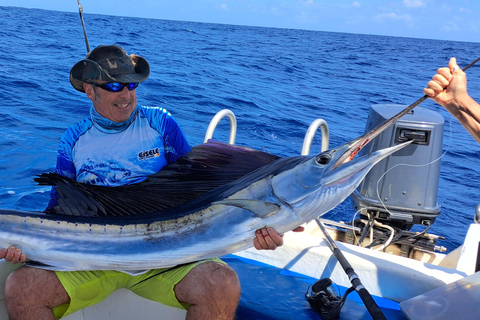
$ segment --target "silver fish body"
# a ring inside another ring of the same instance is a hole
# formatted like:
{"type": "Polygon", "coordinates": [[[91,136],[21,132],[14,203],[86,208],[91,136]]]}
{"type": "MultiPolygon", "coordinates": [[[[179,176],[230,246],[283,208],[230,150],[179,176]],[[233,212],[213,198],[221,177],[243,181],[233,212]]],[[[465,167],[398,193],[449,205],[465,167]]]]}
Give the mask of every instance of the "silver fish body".
{"type": "Polygon", "coordinates": [[[358,139],[343,146],[312,157],[296,157],[279,159],[256,170],[235,181],[217,188],[196,199],[180,205],[141,216],[95,217],[46,215],[41,213],[5,210],[0,210],[0,247],[16,246],[21,248],[30,260],[36,261],[41,268],[62,271],[85,270],[137,270],[167,267],[236,252],[252,247],[255,230],[266,226],[274,228],[279,233],[287,232],[333,209],[352,193],[372,167],[381,160],[408,144],[396,145],[350,161],[346,160],[346,154],[357,150],[358,139]]]}

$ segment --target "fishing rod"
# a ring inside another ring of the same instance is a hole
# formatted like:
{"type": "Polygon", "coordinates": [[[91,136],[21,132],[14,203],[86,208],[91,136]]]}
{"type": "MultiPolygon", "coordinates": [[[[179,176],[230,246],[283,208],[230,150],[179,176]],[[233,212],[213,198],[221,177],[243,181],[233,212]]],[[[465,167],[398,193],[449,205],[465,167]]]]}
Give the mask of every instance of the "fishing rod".
{"type": "MultiPolygon", "coordinates": [[[[316,221],[326,238],[328,245],[346,273],[353,287],[360,297],[374,320],[386,320],[385,316],[372,297],[368,291],[363,285],[361,281],[356,273],[341,251],[330,236],[327,231],[320,219],[316,219],[316,221]]],[[[312,286],[313,292],[318,292],[323,289],[316,283],[312,286]],[[318,289],[316,291],[316,284],[318,289]]],[[[320,279],[318,283],[319,283],[325,279],[320,279]]],[[[342,302],[339,309],[340,309],[343,304],[342,302]]],[[[349,292],[347,290],[346,296],[349,292]]],[[[344,301],[345,297],[341,300],[344,301]]]]}
{"type": "MultiPolygon", "coordinates": [[[[386,128],[398,120],[417,106],[426,100],[429,96],[425,95],[413,103],[383,123],[356,139],[356,142],[352,145],[352,149],[356,144],[356,148],[353,152],[349,152],[340,157],[340,158],[333,167],[333,169],[348,161],[352,160],[359,151],[374,138],[379,134],[386,128]]],[[[465,71],[468,69],[480,60],[480,57],[479,57],[461,70],[465,71]]]]}
{"type": "Polygon", "coordinates": [[[90,48],[87,35],[86,32],[85,26],[83,18],[83,6],[81,5],[79,0],[77,0],[78,5],[79,9],[79,13],[83,29],[84,36],[86,45],[87,53],[90,52],[90,48]]]}

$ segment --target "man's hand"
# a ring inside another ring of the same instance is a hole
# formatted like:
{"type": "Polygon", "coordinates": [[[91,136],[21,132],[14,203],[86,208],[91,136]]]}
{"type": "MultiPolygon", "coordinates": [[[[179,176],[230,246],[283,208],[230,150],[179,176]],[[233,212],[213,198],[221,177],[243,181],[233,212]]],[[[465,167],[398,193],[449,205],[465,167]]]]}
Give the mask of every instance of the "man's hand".
{"type": "MultiPolygon", "coordinates": [[[[264,228],[258,229],[255,233],[255,237],[253,241],[254,247],[258,250],[274,250],[278,247],[283,245],[283,235],[279,235],[274,229],[270,228],[264,228]]],[[[293,230],[295,232],[303,232],[305,227],[299,227],[293,230]]]]}
{"type": "Polygon", "coordinates": [[[3,259],[14,264],[19,263],[17,262],[25,263],[27,259],[25,254],[23,254],[21,249],[13,246],[11,246],[7,249],[4,248],[0,249],[0,259],[3,259]]]}
{"type": "Polygon", "coordinates": [[[455,58],[451,58],[448,67],[438,69],[437,74],[433,76],[431,81],[428,83],[428,87],[424,89],[424,93],[431,98],[437,103],[443,106],[448,110],[452,110],[452,105],[458,105],[462,98],[468,96],[467,91],[467,82],[465,73],[458,66],[455,58]]]}

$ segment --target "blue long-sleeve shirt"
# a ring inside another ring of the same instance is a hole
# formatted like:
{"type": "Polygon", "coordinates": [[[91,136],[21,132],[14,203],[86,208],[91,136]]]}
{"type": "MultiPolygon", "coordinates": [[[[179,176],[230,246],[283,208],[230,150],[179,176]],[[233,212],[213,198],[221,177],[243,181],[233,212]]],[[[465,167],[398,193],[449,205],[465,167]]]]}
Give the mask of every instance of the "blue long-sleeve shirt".
{"type": "MultiPolygon", "coordinates": [[[[89,116],[67,129],[60,141],[57,159],[56,172],[71,179],[84,183],[108,186],[119,186],[139,182],[162,169],[166,165],[175,161],[189,151],[190,147],[180,127],[168,111],[162,108],[138,106],[127,121],[120,123],[113,122],[103,117],[92,108],[89,116]]],[[[49,204],[49,208],[56,204],[56,193],[52,189],[52,198],[49,204]]]]}

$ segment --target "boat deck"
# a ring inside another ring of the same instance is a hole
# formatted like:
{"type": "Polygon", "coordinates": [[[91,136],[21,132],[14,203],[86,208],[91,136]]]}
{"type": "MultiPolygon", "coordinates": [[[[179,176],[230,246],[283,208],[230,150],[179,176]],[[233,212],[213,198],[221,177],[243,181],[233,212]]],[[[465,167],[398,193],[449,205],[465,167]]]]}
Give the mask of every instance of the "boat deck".
{"type": "MultiPolygon", "coordinates": [[[[310,285],[318,280],[301,274],[278,268],[252,260],[232,255],[221,257],[226,262],[236,271],[240,279],[242,288],[242,295],[236,319],[260,319],[264,320],[269,319],[281,320],[286,319],[322,319],[320,315],[311,308],[305,297],[305,293],[310,285]]],[[[340,319],[373,319],[355,291],[349,295],[340,315],[340,319]]],[[[406,319],[399,307],[398,303],[383,298],[373,297],[388,320],[406,319]]],[[[338,291],[342,296],[347,288],[339,287],[338,291]]]]}

